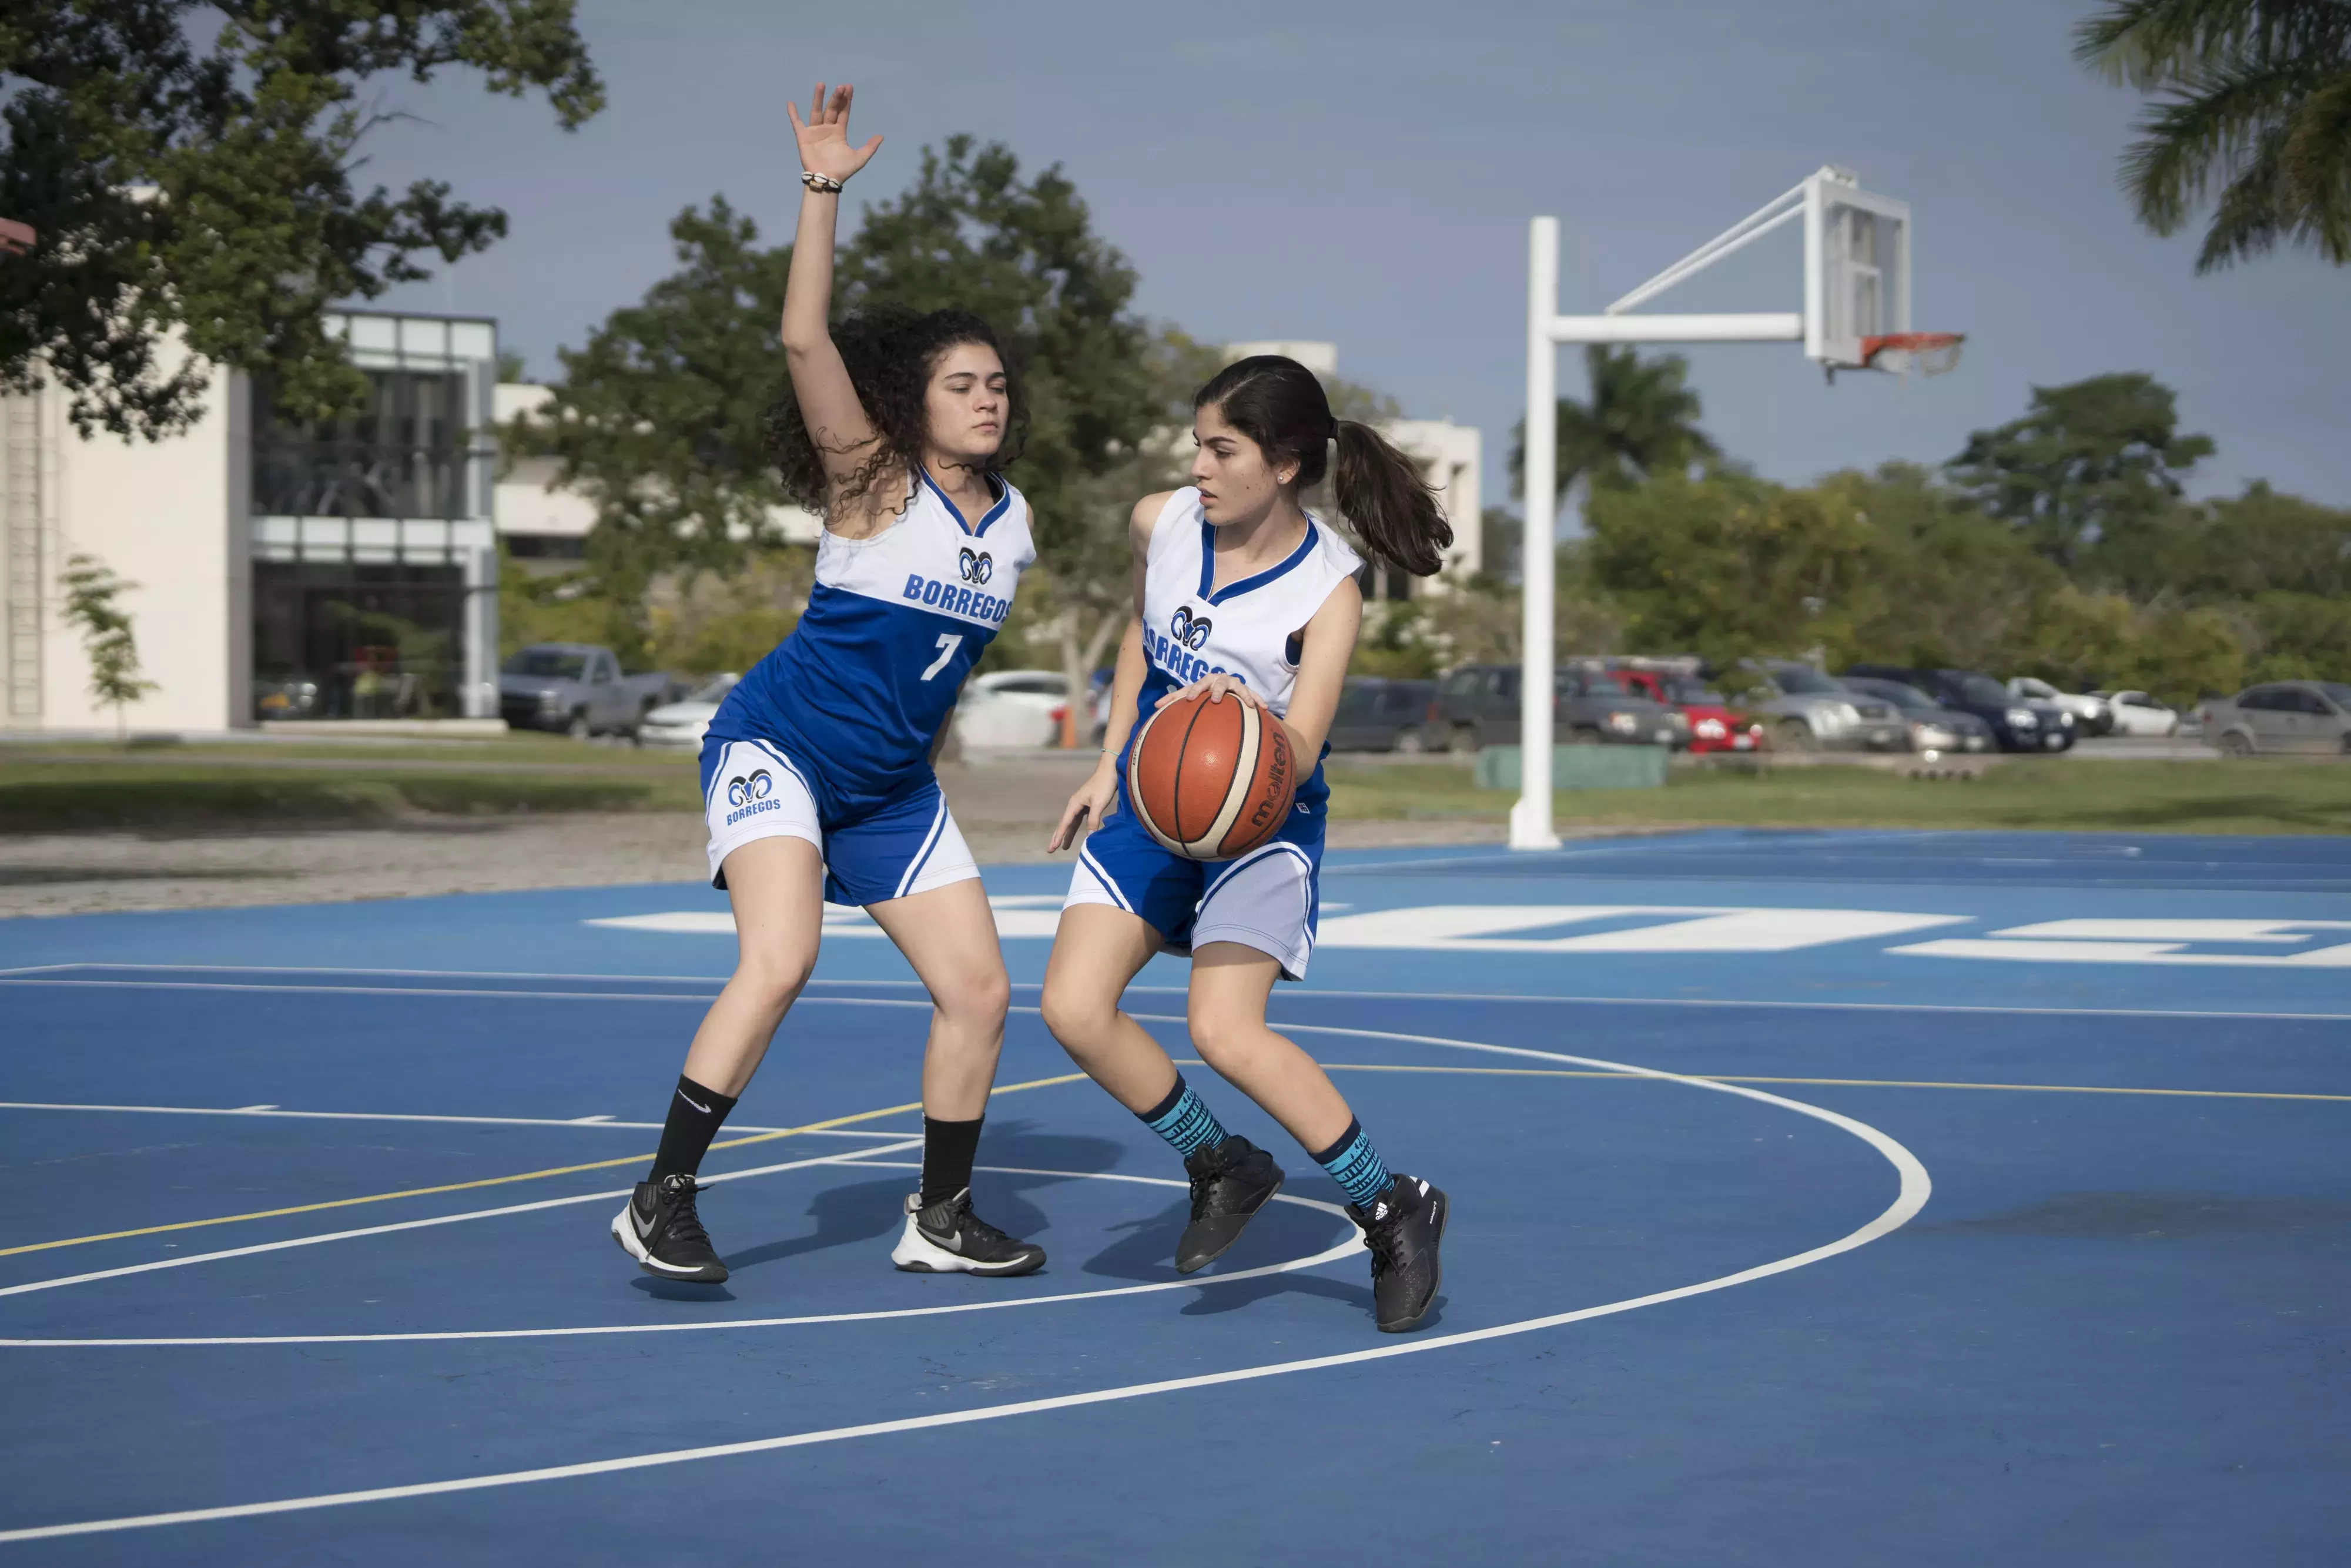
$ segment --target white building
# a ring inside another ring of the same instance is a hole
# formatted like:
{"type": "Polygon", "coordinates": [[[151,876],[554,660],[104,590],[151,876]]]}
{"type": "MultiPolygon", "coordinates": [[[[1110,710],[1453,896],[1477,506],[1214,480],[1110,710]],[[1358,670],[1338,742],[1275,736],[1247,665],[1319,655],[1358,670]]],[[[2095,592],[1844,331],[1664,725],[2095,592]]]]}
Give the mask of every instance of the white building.
{"type": "Polygon", "coordinates": [[[497,555],[493,512],[495,453],[486,433],[496,371],[496,324],[486,319],[343,312],[328,318],[371,388],[367,411],[334,421],[303,424],[277,417],[266,391],[242,373],[216,370],[195,423],[162,443],[75,434],[59,388],[0,400],[0,529],[5,540],[1,727],[17,731],[112,728],[114,717],[93,705],[80,637],[63,619],[57,580],[69,557],[90,554],[135,584],[118,602],[130,614],[144,674],[157,687],[127,713],[137,728],[211,731],[251,726],[258,717],[495,717],[497,555]]]}

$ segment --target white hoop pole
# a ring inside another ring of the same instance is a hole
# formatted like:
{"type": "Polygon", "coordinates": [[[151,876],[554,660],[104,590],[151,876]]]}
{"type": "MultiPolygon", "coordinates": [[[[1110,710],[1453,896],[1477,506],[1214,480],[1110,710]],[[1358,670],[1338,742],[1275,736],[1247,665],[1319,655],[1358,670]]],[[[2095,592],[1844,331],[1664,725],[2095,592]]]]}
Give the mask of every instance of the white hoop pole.
{"type": "Polygon", "coordinates": [[[1526,380],[1527,402],[1523,430],[1522,626],[1520,724],[1521,794],[1510,815],[1509,847],[1518,851],[1558,848],[1552,816],[1554,521],[1556,387],[1556,341],[1552,330],[1558,298],[1558,221],[1541,215],[1531,220],[1526,380]]]}
{"type": "MultiPolygon", "coordinates": [[[[1807,319],[1804,312],[1657,315],[1627,314],[1572,317],[1558,316],[1558,221],[1539,215],[1530,221],[1526,410],[1523,431],[1522,634],[1520,721],[1521,791],[1510,813],[1509,846],[1523,851],[1558,848],[1552,808],[1553,690],[1556,351],[1561,343],[1620,344],[1805,340],[1807,319]]],[[[1782,221],[1784,197],[1661,276],[1661,288],[1782,221]]],[[[1657,291],[1646,285],[1618,306],[1657,291]]]]}

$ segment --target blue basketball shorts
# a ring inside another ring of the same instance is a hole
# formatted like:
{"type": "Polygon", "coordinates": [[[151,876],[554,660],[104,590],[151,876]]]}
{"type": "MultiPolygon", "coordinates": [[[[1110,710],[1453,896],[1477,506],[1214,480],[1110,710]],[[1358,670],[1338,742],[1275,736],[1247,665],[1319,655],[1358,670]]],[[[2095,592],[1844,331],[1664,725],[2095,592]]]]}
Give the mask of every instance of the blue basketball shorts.
{"type": "Polygon", "coordinates": [[[827,871],[824,898],[837,904],[866,906],[979,876],[977,868],[935,778],[927,775],[902,792],[849,819],[824,821],[803,767],[772,741],[708,739],[701,751],[700,766],[708,831],[707,857],[714,887],[725,888],[725,858],[746,842],[768,837],[798,837],[819,847],[827,871]]]}
{"type": "Polygon", "coordinates": [[[1103,904],[1138,915],[1162,936],[1164,950],[1186,955],[1208,942],[1233,942],[1275,957],[1285,979],[1302,980],[1311,953],[1319,910],[1319,871],[1324,841],[1324,805],[1300,803],[1273,841],[1234,860],[1210,862],[1190,860],[1165,848],[1144,828],[1126,800],[1123,780],[1118,807],[1083,842],[1064,906],[1103,904]]]}

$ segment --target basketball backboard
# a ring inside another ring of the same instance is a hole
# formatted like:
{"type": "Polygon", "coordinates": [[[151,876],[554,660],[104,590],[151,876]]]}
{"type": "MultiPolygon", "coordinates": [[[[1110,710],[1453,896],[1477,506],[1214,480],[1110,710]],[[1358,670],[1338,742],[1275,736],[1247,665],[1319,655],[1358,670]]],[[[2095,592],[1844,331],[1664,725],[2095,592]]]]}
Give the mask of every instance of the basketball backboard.
{"type": "Polygon", "coordinates": [[[1910,218],[1908,204],[1863,190],[1851,172],[1826,165],[1803,182],[1804,266],[1804,351],[1807,357],[1829,369],[1862,369],[1870,363],[1875,339],[1910,332],[1910,218]]]}

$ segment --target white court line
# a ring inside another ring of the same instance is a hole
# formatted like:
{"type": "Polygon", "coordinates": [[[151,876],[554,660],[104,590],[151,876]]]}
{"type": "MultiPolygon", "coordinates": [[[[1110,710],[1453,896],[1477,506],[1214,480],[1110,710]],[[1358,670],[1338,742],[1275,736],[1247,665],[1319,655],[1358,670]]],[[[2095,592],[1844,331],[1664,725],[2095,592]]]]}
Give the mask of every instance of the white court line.
{"type": "MultiPolygon", "coordinates": [[[[1316,1268],[1364,1250],[1360,1233],[1338,1204],[1278,1194],[1273,1201],[1326,1211],[1344,1222],[1345,1239],[1318,1254],[1244,1270],[1044,1296],[1002,1298],[929,1307],[739,1320],[544,1328],[340,1334],[138,1338],[0,1338],[0,1348],[199,1347],[403,1343],[680,1333],[788,1327],[946,1315],[1105,1299],[1217,1285],[1316,1268]]],[[[1184,1189],[1188,1181],[1126,1175],[984,1166],[976,1168],[988,1173],[1117,1181],[1184,1189]]],[[[879,1168],[921,1170],[920,1163],[862,1158],[862,1150],[832,1161],[843,1169],[879,1168]]],[[[485,1218],[515,1210],[493,1210],[465,1218],[485,1218]]]]}
{"type": "MultiPolygon", "coordinates": [[[[1295,994],[1301,998],[1392,1000],[1528,1002],[1567,1005],[2051,1017],[2090,1017],[2351,1022],[2351,1012],[2130,1008],[1706,998],[1650,998],[1617,996],[1319,988],[1295,994]]],[[[712,1001],[716,994],[517,990],[481,988],[387,988],[84,980],[10,980],[0,971],[0,985],[57,986],[310,992],[334,994],[505,997],[576,1000],[712,1001]]],[[[444,975],[454,977],[537,977],[493,972],[318,969],[316,973],[444,975]]],[[[923,988],[919,980],[814,980],[810,985],[862,988],[923,988]]],[[[800,1002],[880,1006],[928,1006],[927,1001],[804,996],[800,1002]]],[[[1184,987],[1130,985],[1127,991],[1148,995],[1185,995],[1184,987]]],[[[211,966],[153,966],[158,969],[183,969],[193,972],[261,972],[211,966]]],[[[1014,990],[1040,990],[1038,982],[1013,982],[1014,990]]],[[[132,967],[114,965],[75,965],[57,967],[132,967]]],[[[663,980],[670,977],[614,977],[620,978],[663,980]]],[[[697,977],[676,977],[678,983],[694,983],[697,977]]]]}
{"type": "MultiPolygon", "coordinates": [[[[661,1122],[624,1122],[595,1117],[566,1119],[480,1116],[444,1114],[291,1111],[270,1107],[222,1108],[0,1101],[0,1111],[23,1110],[325,1120],[619,1129],[643,1131],[663,1129],[661,1122]]],[[[803,1134],[863,1139],[888,1139],[902,1134],[848,1129],[795,1129],[730,1124],[729,1133],[766,1133],[801,1131],[803,1134]]]]}
{"type": "Polygon", "coordinates": [[[641,1454],[575,1464],[365,1490],[0,1531],[0,1542],[260,1516],[585,1477],[999,1419],[1239,1383],[1448,1349],[1548,1329],[1720,1291],[1792,1270],[1855,1249],[1902,1227],[1925,1206],[1933,1190],[1929,1174],[1911,1152],[1879,1130],[1834,1112],[1762,1091],[1593,1058],[1435,1037],[1347,1030],[1335,1032],[1537,1058],[1671,1082],[1787,1109],[1841,1129],[1876,1150],[1897,1171],[1898,1193],[1886,1209],[1855,1230],[1821,1247],[1708,1281],[1635,1298],[1484,1328],[1322,1356],[1033,1400],[712,1446],[641,1454]]]}
{"type": "MultiPolygon", "coordinates": [[[[541,1210],[569,1205],[630,1197],[633,1188],[620,1188],[452,1215],[447,1215],[303,1237],[0,1287],[0,1298],[158,1270],[350,1239],[541,1210]]],[[[865,1154],[885,1154],[920,1147],[923,1140],[918,1136],[890,1145],[698,1177],[704,1183],[716,1183],[813,1166],[848,1163],[865,1154]]]]}

